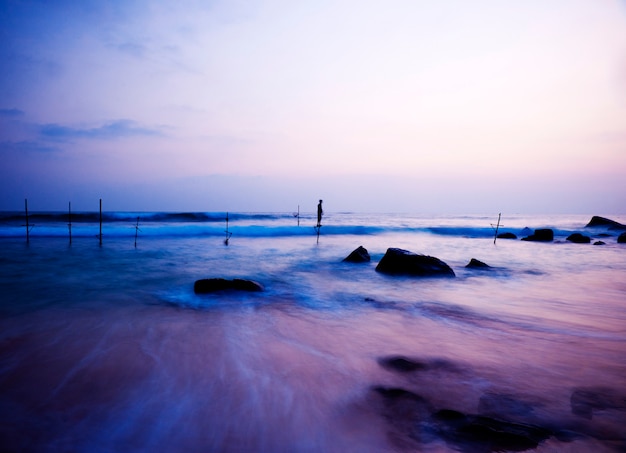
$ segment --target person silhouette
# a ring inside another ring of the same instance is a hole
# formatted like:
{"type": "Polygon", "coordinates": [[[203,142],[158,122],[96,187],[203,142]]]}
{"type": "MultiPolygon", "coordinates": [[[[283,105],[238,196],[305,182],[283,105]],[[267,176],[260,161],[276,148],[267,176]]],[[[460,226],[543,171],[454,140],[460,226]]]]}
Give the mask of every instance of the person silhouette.
{"type": "Polygon", "coordinates": [[[323,212],[322,205],[322,201],[320,198],[317,208],[317,226],[318,228],[321,227],[321,223],[323,212]]]}

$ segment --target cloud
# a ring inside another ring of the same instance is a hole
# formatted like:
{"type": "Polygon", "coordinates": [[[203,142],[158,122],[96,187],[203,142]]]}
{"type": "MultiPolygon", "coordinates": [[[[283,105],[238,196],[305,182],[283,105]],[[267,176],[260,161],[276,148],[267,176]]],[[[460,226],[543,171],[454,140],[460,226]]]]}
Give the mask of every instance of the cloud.
{"type": "Polygon", "coordinates": [[[111,122],[99,127],[89,128],[72,127],[55,124],[45,124],[41,126],[39,132],[42,138],[60,141],[82,138],[87,139],[99,139],[106,140],[141,136],[156,137],[164,135],[159,129],[138,126],[136,122],[129,120],[122,119],[111,122]]]}
{"type": "Polygon", "coordinates": [[[24,141],[6,141],[0,142],[0,153],[36,153],[47,154],[59,152],[61,149],[57,147],[35,141],[30,141],[26,140],[24,141]]]}
{"type": "Polygon", "coordinates": [[[8,109],[0,109],[0,117],[11,118],[15,118],[23,116],[25,112],[19,109],[14,108],[10,108],[8,109]]]}

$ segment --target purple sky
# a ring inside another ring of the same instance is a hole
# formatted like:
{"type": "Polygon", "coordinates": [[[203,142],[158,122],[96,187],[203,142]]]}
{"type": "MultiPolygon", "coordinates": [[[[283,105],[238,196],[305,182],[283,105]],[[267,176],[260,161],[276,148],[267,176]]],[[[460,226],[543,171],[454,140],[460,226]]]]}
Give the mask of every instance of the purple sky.
{"type": "Polygon", "coordinates": [[[577,213],[605,215],[626,213],[626,3],[622,0],[522,0],[274,1],[67,1],[0,1],[0,210],[20,210],[26,197],[32,210],[64,210],[70,200],[74,210],[95,210],[101,197],[108,210],[293,211],[298,205],[313,212],[318,199],[323,197],[327,211],[446,213],[577,213]]]}

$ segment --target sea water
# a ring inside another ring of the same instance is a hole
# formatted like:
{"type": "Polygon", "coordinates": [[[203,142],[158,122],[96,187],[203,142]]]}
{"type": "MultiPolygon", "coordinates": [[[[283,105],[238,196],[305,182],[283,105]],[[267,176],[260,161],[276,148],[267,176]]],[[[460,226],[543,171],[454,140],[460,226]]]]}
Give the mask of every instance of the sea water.
{"type": "Polygon", "coordinates": [[[615,241],[619,232],[605,228],[585,228],[590,216],[502,216],[500,231],[518,234],[518,240],[493,239],[497,216],[426,216],[337,213],[326,215],[317,237],[313,215],[237,213],[220,213],[104,213],[101,244],[98,213],[74,213],[71,244],[66,213],[37,213],[29,218],[30,232],[26,243],[25,220],[19,213],[1,213],[0,228],[0,451],[150,452],[154,451],[295,452],[490,451],[498,446],[450,437],[432,422],[433,414],[443,409],[549,429],[552,435],[538,444],[536,451],[625,451],[626,440],[626,246],[615,241]],[[454,269],[455,278],[418,278],[380,274],[375,267],[390,246],[437,257],[454,269]],[[199,295],[193,292],[194,280],[215,277],[252,279],[265,287],[258,293],[228,292],[199,295]],[[521,241],[525,228],[553,228],[556,240],[546,243],[521,241]],[[422,406],[420,410],[391,402],[380,389],[403,390],[422,406]],[[384,366],[386,359],[399,357],[424,366],[409,372],[384,366]],[[360,245],[372,255],[370,263],[346,263],[341,260],[360,245]],[[573,244],[565,239],[573,231],[592,236],[592,244],[573,244]],[[492,266],[485,270],[464,267],[474,257],[492,266]]]}

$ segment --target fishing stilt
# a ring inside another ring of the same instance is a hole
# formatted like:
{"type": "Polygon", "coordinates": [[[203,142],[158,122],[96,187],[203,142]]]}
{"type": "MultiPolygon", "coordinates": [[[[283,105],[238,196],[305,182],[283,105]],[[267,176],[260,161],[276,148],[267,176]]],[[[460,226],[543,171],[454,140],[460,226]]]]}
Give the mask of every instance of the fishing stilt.
{"type": "Polygon", "coordinates": [[[229,244],[229,240],[232,235],[232,232],[229,232],[228,225],[229,221],[228,212],[226,212],[226,231],[225,229],[226,236],[224,242],[224,243],[227,247],[229,244]]]}
{"type": "Polygon", "coordinates": [[[69,239],[69,243],[71,246],[72,242],[72,232],[71,213],[71,202],[69,202],[68,207],[68,221],[69,239]]]}
{"type": "MultiPolygon", "coordinates": [[[[498,220],[495,229],[494,240],[493,242],[495,245],[497,237],[498,233],[499,225],[500,225],[501,213],[499,213],[498,220]]],[[[493,228],[493,225],[492,226],[493,228]]]]}
{"type": "Polygon", "coordinates": [[[27,199],[25,199],[25,218],[26,224],[25,222],[26,230],[26,239],[27,245],[29,242],[29,238],[30,228],[29,223],[28,206],[27,199]]]}
{"type": "Polygon", "coordinates": [[[134,243],[135,249],[137,246],[137,241],[138,233],[140,230],[138,226],[140,217],[138,215],[135,229],[135,239],[134,243]]]}
{"type": "Polygon", "coordinates": [[[102,244],[102,199],[100,199],[99,204],[100,204],[99,215],[99,241],[100,247],[102,244]]]}

